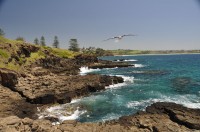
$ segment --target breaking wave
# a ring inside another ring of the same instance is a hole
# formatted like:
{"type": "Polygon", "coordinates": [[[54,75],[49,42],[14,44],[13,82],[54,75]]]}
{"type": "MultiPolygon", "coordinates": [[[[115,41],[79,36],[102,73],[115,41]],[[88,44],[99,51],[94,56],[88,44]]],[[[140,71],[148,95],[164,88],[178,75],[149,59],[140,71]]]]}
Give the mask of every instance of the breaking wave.
{"type": "Polygon", "coordinates": [[[82,67],[78,69],[80,69],[80,75],[86,75],[86,74],[91,72],[100,71],[100,69],[93,69],[86,67],[82,67]]]}
{"type": "Polygon", "coordinates": [[[152,98],[145,100],[136,101],[132,101],[128,102],[126,106],[129,108],[133,108],[137,109],[138,107],[143,108],[140,110],[143,110],[148,106],[154,103],[159,102],[173,102],[179,104],[181,104],[186,107],[193,108],[200,108],[200,102],[198,101],[199,99],[198,97],[194,95],[189,95],[190,94],[186,95],[178,95],[171,97],[166,96],[162,95],[161,98],[152,98]]]}

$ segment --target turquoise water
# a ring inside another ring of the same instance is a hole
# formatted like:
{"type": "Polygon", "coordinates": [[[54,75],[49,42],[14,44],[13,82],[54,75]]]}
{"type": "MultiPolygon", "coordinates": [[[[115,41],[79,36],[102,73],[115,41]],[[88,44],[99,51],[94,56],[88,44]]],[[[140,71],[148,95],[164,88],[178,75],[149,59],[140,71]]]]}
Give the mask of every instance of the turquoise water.
{"type": "Polygon", "coordinates": [[[132,77],[133,81],[127,81],[125,85],[120,87],[108,88],[107,87],[106,91],[96,93],[88,97],[86,97],[76,102],[82,105],[82,107],[88,111],[77,119],[82,122],[96,122],[119,118],[120,116],[132,114],[140,110],[144,110],[146,106],[159,101],[171,102],[175,102],[191,108],[200,108],[200,54],[192,54],[190,55],[159,55],[137,56],[122,56],[106,57],[100,58],[106,60],[117,60],[121,59],[130,60],[136,60],[128,63],[135,64],[140,64],[136,67],[120,68],[109,69],[105,69],[94,71],[92,73],[111,75],[122,75],[126,77],[132,77]]]}
{"type": "Polygon", "coordinates": [[[182,104],[187,107],[194,108],[200,108],[200,54],[191,54],[189,55],[158,55],[136,56],[122,56],[104,57],[99,59],[110,60],[116,60],[123,59],[127,61],[131,64],[136,64],[132,67],[123,68],[101,69],[94,70],[88,69],[85,71],[92,72],[97,74],[116,75],[121,76],[125,79],[125,83],[108,87],[105,91],[98,92],[91,95],[75,101],[70,104],[81,107],[72,116],[62,119],[76,119],[82,122],[97,122],[109,120],[118,118],[125,115],[129,115],[135,113],[140,110],[144,110],[147,106],[155,102],[163,101],[166,102],[173,102],[177,103],[182,104]]]}

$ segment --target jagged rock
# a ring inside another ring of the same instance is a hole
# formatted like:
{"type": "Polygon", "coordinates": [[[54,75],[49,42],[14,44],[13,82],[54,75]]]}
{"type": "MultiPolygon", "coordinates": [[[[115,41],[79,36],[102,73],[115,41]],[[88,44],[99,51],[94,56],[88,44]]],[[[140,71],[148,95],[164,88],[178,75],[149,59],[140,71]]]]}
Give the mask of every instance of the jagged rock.
{"type": "Polygon", "coordinates": [[[181,125],[183,125],[191,129],[196,129],[200,130],[200,109],[193,109],[184,107],[181,105],[173,103],[166,103],[161,102],[153,104],[145,109],[149,113],[156,113],[160,114],[164,113],[168,115],[172,121],[176,122],[181,125]]]}
{"type": "Polygon", "coordinates": [[[41,67],[35,67],[31,69],[31,74],[35,76],[42,76],[50,74],[50,72],[48,70],[41,67]]]}
{"type": "Polygon", "coordinates": [[[18,56],[25,55],[25,57],[30,57],[31,52],[37,52],[40,48],[34,45],[32,45],[24,43],[24,44],[19,45],[19,49],[17,51],[18,56]]]}
{"type": "Polygon", "coordinates": [[[73,75],[77,75],[79,73],[79,69],[80,65],[79,67],[73,59],[70,59],[62,58],[55,56],[49,56],[45,58],[43,58],[39,60],[34,64],[31,66],[36,67],[42,67],[53,73],[58,74],[73,75]]]}
{"type": "Polygon", "coordinates": [[[114,68],[119,67],[117,68],[125,67],[129,67],[134,65],[124,62],[116,62],[101,60],[100,59],[98,63],[93,63],[88,66],[88,68],[94,69],[98,69],[99,67],[99,69],[108,68],[114,68]]]}
{"type": "MultiPolygon", "coordinates": [[[[173,116],[185,116],[183,117],[191,116],[191,114],[198,114],[192,116],[196,117],[195,116],[199,117],[198,112],[200,111],[194,109],[190,109],[174,103],[155,103],[147,108],[146,110],[147,111],[140,114],[135,114],[128,116],[124,116],[116,120],[98,123],[81,123],[73,120],[71,121],[65,121],[63,122],[59,125],[53,125],[50,121],[45,119],[41,119],[33,120],[29,118],[20,119],[19,117],[13,116],[2,118],[0,118],[0,131],[6,131],[10,130],[15,131],[42,131],[46,132],[51,131],[57,132],[66,131],[71,131],[90,132],[94,131],[99,132],[133,132],[131,131],[140,132],[164,132],[162,131],[173,132],[175,131],[180,132],[186,132],[199,131],[200,129],[198,128],[190,128],[185,124],[181,124],[175,120],[173,120],[173,116]],[[176,113],[176,115],[169,115],[169,112],[168,112],[163,109],[169,109],[175,113],[176,113]],[[194,111],[196,111],[193,113],[188,113],[188,110],[194,111]],[[177,112],[177,111],[180,107],[181,112],[177,112]]],[[[200,121],[199,119],[192,123],[191,121],[191,124],[198,124],[200,121]]],[[[57,119],[53,119],[54,122],[57,119]]],[[[184,121],[188,121],[185,118],[184,121]]]]}
{"type": "Polygon", "coordinates": [[[0,84],[6,87],[13,88],[18,82],[18,74],[14,71],[3,68],[0,68],[0,84]]]}
{"type": "Polygon", "coordinates": [[[19,93],[11,91],[9,88],[4,87],[0,85],[0,117],[14,116],[15,115],[22,118],[27,117],[33,117],[34,119],[35,115],[36,109],[35,105],[30,105],[32,104],[27,103],[25,99],[21,97],[19,93]]]}
{"type": "Polygon", "coordinates": [[[93,63],[98,63],[98,58],[97,57],[93,55],[80,54],[76,56],[75,57],[76,63],[79,65],[87,65],[93,63]]]}
{"type": "Polygon", "coordinates": [[[56,102],[61,104],[65,103],[70,102],[72,98],[75,98],[90,94],[92,92],[100,91],[105,89],[105,86],[111,85],[112,84],[121,83],[123,82],[123,78],[114,76],[115,77],[96,75],[92,75],[92,74],[84,76],[79,75],[73,76],[68,76],[52,74],[53,75],[45,75],[37,77],[31,75],[24,78],[22,77],[19,78],[19,82],[13,90],[17,91],[22,94],[22,96],[26,98],[29,102],[36,104],[43,104],[56,103],[56,102]]]}

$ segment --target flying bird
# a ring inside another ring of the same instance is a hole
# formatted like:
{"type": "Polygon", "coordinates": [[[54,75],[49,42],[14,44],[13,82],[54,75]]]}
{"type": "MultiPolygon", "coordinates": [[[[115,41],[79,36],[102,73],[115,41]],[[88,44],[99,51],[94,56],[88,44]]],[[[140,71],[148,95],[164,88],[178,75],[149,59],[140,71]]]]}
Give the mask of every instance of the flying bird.
{"type": "Polygon", "coordinates": [[[115,39],[119,41],[120,40],[124,37],[129,36],[136,36],[138,35],[129,34],[125,35],[122,35],[109,38],[105,40],[102,41],[107,41],[113,39],[115,39]]]}

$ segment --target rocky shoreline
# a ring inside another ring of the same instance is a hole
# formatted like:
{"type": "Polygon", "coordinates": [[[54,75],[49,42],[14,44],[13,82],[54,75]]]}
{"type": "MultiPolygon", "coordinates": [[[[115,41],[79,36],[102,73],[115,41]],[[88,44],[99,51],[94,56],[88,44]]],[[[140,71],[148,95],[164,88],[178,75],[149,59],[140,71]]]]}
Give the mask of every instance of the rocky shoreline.
{"type": "Polygon", "coordinates": [[[95,56],[79,55],[72,59],[61,58],[53,55],[50,55],[45,58],[40,59],[26,68],[24,72],[18,72],[10,70],[4,68],[0,68],[0,100],[1,104],[0,109],[0,131],[53,131],[57,132],[68,131],[116,131],[182,131],[195,131],[200,130],[200,109],[190,109],[174,103],[166,103],[162,102],[153,104],[145,109],[147,111],[142,111],[132,115],[122,117],[117,120],[115,120],[99,123],[82,123],[75,121],[65,121],[58,125],[52,125],[51,119],[38,119],[37,114],[37,108],[46,105],[69,103],[72,99],[90,95],[90,93],[105,90],[105,87],[114,84],[123,83],[123,78],[115,76],[110,76],[90,74],[85,76],[79,75],[79,68],[83,66],[96,69],[97,68],[106,68],[123,67],[134,66],[123,62],[114,62],[99,60],[95,56]]]}

